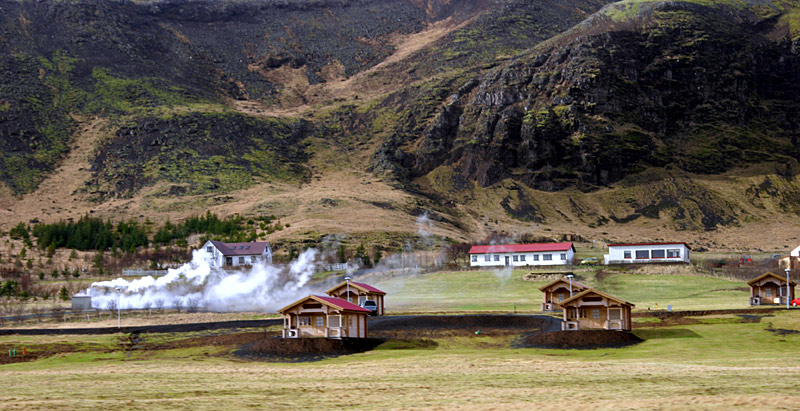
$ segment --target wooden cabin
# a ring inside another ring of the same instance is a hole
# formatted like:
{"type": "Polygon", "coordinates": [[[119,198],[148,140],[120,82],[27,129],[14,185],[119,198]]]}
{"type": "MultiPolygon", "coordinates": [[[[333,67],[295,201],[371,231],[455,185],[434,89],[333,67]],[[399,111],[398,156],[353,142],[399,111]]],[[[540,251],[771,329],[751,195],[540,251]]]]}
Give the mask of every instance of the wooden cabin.
{"type": "Polygon", "coordinates": [[[630,331],[632,327],[631,318],[631,310],[635,305],[594,289],[589,288],[562,301],[563,315],[562,330],[576,330],[597,329],[630,331]]]}
{"type": "Polygon", "coordinates": [[[542,311],[558,311],[562,309],[560,303],[568,298],[589,288],[589,287],[573,280],[572,280],[570,284],[570,280],[566,278],[562,278],[553,281],[538,289],[543,293],[542,311]]]}
{"type": "Polygon", "coordinates": [[[351,282],[344,281],[325,292],[330,296],[340,298],[363,307],[365,301],[374,301],[376,305],[375,315],[384,315],[384,298],[386,293],[376,288],[364,283],[349,281],[351,282]]]}
{"type": "MultiPolygon", "coordinates": [[[[761,305],[786,304],[786,296],[787,292],[786,287],[787,282],[785,277],[771,272],[767,272],[747,282],[750,287],[750,305],[761,305]]],[[[795,289],[796,283],[790,280],[789,285],[789,302],[795,298],[795,289]]]]}
{"type": "Polygon", "coordinates": [[[341,299],[328,296],[309,295],[277,311],[283,315],[283,338],[306,338],[310,337],[329,338],[367,338],[367,317],[371,311],[341,299]]]}

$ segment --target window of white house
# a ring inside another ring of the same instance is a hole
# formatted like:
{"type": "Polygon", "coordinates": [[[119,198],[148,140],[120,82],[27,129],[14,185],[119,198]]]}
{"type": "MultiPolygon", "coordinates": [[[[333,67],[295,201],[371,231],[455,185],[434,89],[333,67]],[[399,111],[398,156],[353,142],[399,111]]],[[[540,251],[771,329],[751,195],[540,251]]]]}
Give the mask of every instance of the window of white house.
{"type": "Polygon", "coordinates": [[[239,257],[239,264],[244,264],[245,262],[245,257],[239,257]]]}
{"type": "Polygon", "coordinates": [[[526,257],[527,256],[523,255],[518,256],[520,257],[520,261],[526,261],[526,257]]]}
{"type": "Polygon", "coordinates": [[[498,255],[494,255],[494,261],[499,262],[500,260],[500,256],[498,255]]]}
{"type": "Polygon", "coordinates": [[[251,256],[250,260],[251,264],[254,264],[256,261],[256,256],[251,256]]]}
{"type": "Polygon", "coordinates": [[[325,325],[325,317],[321,316],[317,316],[316,319],[316,327],[324,327],[325,325]]]}
{"type": "Polygon", "coordinates": [[[561,253],[560,255],[560,259],[563,261],[565,261],[567,258],[567,254],[565,253],[561,253]]]}
{"type": "Polygon", "coordinates": [[[623,250],[624,258],[628,259],[632,258],[632,254],[631,250],[623,250]]]}
{"type": "Polygon", "coordinates": [[[552,254],[543,254],[543,260],[546,261],[551,261],[552,259],[552,254]]]}
{"type": "Polygon", "coordinates": [[[680,258],[680,249],[669,249],[665,251],[668,253],[667,254],[667,258],[680,258]]]}
{"type": "Polygon", "coordinates": [[[657,258],[665,258],[666,252],[666,251],[662,249],[663,250],[652,250],[652,258],[656,259],[657,258]]]}
{"type": "Polygon", "coordinates": [[[539,256],[538,254],[534,254],[533,257],[533,261],[539,261],[539,256]]]}
{"type": "Polygon", "coordinates": [[[519,258],[518,255],[513,255],[513,260],[514,262],[518,262],[519,261],[518,258],[519,258]]]}
{"type": "Polygon", "coordinates": [[[600,313],[599,309],[592,309],[592,319],[600,319],[600,313]]]}
{"type": "Polygon", "coordinates": [[[650,251],[648,250],[636,250],[635,256],[636,254],[636,259],[649,259],[650,251]]]}
{"type": "Polygon", "coordinates": [[[212,246],[208,246],[207,248],[207,252],[210,253],[214,252],[213,251],[213,247],[212,246]]]}
{"type": "Polygon", "coordinates": [[[491,261],[491,257],[493,256],[490,255],[485,255],[485,262],[489,262],[491,261]]]}
{"type": "Polygon", "coordinates": [[[471,257],[471,261],[473,262],[477,262],[478,256],[476,255],[472,255],[471,257]]]}

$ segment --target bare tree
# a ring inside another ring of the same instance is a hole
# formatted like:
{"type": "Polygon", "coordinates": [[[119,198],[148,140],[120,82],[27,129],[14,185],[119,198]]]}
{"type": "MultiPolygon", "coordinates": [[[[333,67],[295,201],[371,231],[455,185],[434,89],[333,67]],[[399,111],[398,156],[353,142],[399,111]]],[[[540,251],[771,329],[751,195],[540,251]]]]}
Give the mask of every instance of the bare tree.
{"type": "Polygon", "coordinates": [[[183,302],[182,298],[178,297],[177,297],[173,299],[172,304],[173,309],[180,313],[183,307],[183,302]]]}
{"type": "Polygon", "coordinates": [[[188,298],[186,301],[187,312],[193,313],[197,312],[200,305],[201,301],[199,297],[192,297],[194,298],[188,298]]]}
{"type": "Polygon", "coordinates": [[[108,301],[106,305],[106,309],[109,311],[112,316],[117,312],[118,306],[117,301],[112,299],[108,301]]]}
{"type": "Polygon", "coordinates": [[[165,300],[160,298],[155,300],[154,299],[154,304],[157,309],[160,313],[164,313],[163,312],[165,304],[165,300]]]}
{"type": "Polygon", "coordinates": [[[144,302],[142,306],[143,309],[147,310],[148,314],[148,316],[151,315],[151,309],[152,303],[148,300],[144,302]]]}

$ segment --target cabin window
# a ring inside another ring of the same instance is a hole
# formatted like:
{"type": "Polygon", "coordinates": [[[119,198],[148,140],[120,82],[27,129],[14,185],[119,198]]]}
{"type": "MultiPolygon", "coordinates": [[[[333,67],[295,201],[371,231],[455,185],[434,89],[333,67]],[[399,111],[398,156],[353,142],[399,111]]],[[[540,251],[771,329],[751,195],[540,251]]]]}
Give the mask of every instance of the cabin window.
{"type": "Polygon", "coordinates": [[[552,254],[543,254],[543,260],[546,261],[551,261],[552,259],[552,254]]]}
{"type": "Polygon", "coordinates": [[[652,258],[656,259],[657,258],[665,258],[666,252],[665,250],[652,250],[652,258]]]}
{"type": "Polygon", "coordinates": [[[680,258],[680,249],[669,249],[665,251],[668,253],[667,254],[667,258],[680,258]]]}
{"type": "Polygon", "coordinates": [[[632,258],[632,254],[631,250],[626,250],[622,252],[625,259],[629,259],[632,258]]]}
{"type": "Polygon", "coordinates": [[[316,319],[316,327],[324,327],[325,325],[325,317],[321,316],[317,316],[316,319]]]}
{"type": "Polygon", "coordinates": [[[208,246],[207,248],[207,252],[210,253],[214,252],[213,251],[213,250],[212,246],[208,246]]]}
{"type": "Polygon", "coordinates": [[[298,325],[301,326],[310,326],[311,324],[311,317],[307,316],[302,316],[298,317],[298,325]]]}
{"type": "Polygon", "coordinates": [[[649,255],[650,251],[648,250],[636,250],[636,259],[649,259],[649,255]]]}
{"type": "Polygon", "coordinates": [[[322,304],[316,303],[309,303],[307,304],[303,304],[303,309],[320,309],[322,308],[322,304]]]}
{"type": "Polygon", "coordinates": [[[558,302],[562,302],[564,300],[565,296],[564,294],[558,294],[557,297],[558,302]]]}
{"type": "Polygon", "coordinates": [[[479,256],[475,255],[472,255],[471,257],[471,261],[473,262],[477,262],[477,257],[479,256]]]}
{"type": "Polygon", "coordinates": [[[519,256],[517,255],[513,255],[513,260],[514,262],[518,262],[519,260],[518,261],[519,256]]]}
{"type": "Polygon", "coordinates": [[[602,301],[602,297],[596,296],[585,296],[587,297],[583,297],[583,301],[588,302],[598,302],[602,301]]]}
{"type": "Polygon", "coordinates": [[[361,305],[365,300],[366,302],[366,296],[359,296],[358,299],[358,304],[361,305]]]}
{"type": "Polygon", "coordinates": [[[566,254],[567,253],[561,253],[560,256],[561,260],[564,261],[567,259],[566,254]]]}
{"type": "Polygon", "coordinates": [[[765,295],[766,297],[770,297],[772,296],[771,289],[769,288],[765,288],[765,295]]]}
{"type": "Polygon", "coordinates": [[[329,326],[332,327],[340,327],[340,317],[338,316],[331,316],[333,317],[329,317],[329,326]]]}
{"type": "Polygon", "coordinates": [[[609,309],[609,320],[620,320],[621,318],[621,309],[609,309]]]}
{"type": "Polygon", "coordinates": [[[519,256],[520,260],[521,261],[526,261],[526,257],[525,255],[521,255],[519,256]]]}
{"type": "Polygon", "coordinates": [[[598,309],[592,309],[592,319],[600,319],[600,310],[598,309]]]}
{"type": "Polygon", "coordinates": [[[583,309],[583,308],[579,310],[580,315],[578,316],[581,318],[586,318],[586,309],[583,309]]]}
{"type": "Polygon", "coordinates": [[[494,255],[494,260],[495,262],[499,262],[500,260],[500,255],[494,255]]]}
{"type": "Polygon", "coordinates": [[[539,261],[539,256],[538,254],[534,254],[533,257],[533,261],[539,261]]]}

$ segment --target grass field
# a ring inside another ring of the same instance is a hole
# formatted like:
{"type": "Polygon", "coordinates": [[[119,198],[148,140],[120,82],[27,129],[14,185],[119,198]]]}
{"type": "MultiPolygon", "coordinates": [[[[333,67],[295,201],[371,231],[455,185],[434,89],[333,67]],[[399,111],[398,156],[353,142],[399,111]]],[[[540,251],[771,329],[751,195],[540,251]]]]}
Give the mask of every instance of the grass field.
{"type": "MultiPolygon", "coordinates": [[[[0,366],[4,387],[0,394],[4,410],[54,409],[244,409],[248,408],[293,409],[565,409],[767,409],[795,409],[799,397],[794,383],[800,376],[798,346],[800,334],[780,335],[767,331],[770,326],[800,328],[800,310],[763,318],[760,323],[740,323],[736,316],[721,316],[713,323],[671,327],[643,328],[636,331],[647,340],[630,348],[587,350],[510,349],[508,338],[474,336],[443,339],[438,348],[394,350],[380,347],[375,351],[316,362],[296,363],[249,362],[232,357],[230,347],[198,347],[150,352],[134,352],[130,357],[116,348],[115,336],[46,337],[38,343],[68,343],[96,349],[31,362],[0,366]]],[[[0,345],[31,343],[30,337],[0,337],[0,345]]],[[[147,338],[167,338],[156,334],[147,338]]]]}
{"type": "MultiPolygon", "coordinates": [[[[513,312],[515,306],[518,312],[541,311],[542,293],[537,289],[547,283],[524,281],[522,277],[530,271],[516,270],[512,272],[473,271],[439,272],[386,280],[373,285],[387,292],[386,307],[388,312],[483,311],[498,311],[513,312]]],[[[578,269],[575,273],[586,278],[582,282],[635,304],[636,310],[659,309],[665,310],[669,304],[676,310],[732,309],[749,307],[749,290],[744,282],[721,278],[681,275],[654,275],[621,273],[606,275],[601,280],[595,277],[595,269],[578,269]]]]}
{"type": "MultiPolygon", "coordinates": [[[[0,354],[7,355],[8,348],[27,348],[30,353],[49,350],[57,353],[28,362],[0,365],[0,409],[17,410],[125,409],[130,410],[175,409],[208,410],[225,409],[526,409],[556,410],[571,409],[797,409],[800,398],[795,383],[800,377],[800,309],[745,316],[727,314],[680,318],[670,324],[651,317],[636,317],[634,332],[646,341],[630,347],[588,350],[513,348],[517,335],[466,335],[436,338],[436,347],[413,348],[390,341],[373,351],[312,362],[266,362],[246,360],[232,355],[238,346],[230,342],[196,343],[210,333],[147,334],[143,337],[154,347],[125,350],[126,335],[81,336],[0,336],[0,354]],[[171,345],[184,340],[195,343],[171,345]]],[[[537,288],[544,283],[523,281],[523,270],[504,275],[483,271],[431,273],[373,284],[389,292],[387,307],[391,311],[444,312],[495,311],[537,311],[542,297],[537,288]]],[[[635,303],[646,314],[648,304],[674,304],[676,309],[747,308],[747,293],[740,282],[710,277],[616,273],[597,275],[594,269],[579,271],[586,283],[635,303]]]]}

